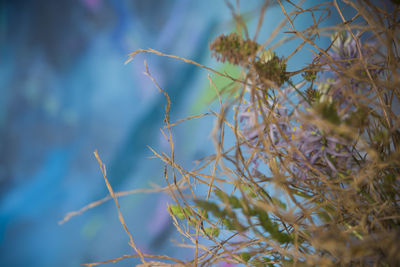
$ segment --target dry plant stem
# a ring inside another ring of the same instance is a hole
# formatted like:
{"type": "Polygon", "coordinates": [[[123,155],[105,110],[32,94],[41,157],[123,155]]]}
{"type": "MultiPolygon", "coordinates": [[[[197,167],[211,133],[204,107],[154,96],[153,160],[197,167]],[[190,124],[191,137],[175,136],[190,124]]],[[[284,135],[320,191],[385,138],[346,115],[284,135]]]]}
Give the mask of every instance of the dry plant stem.
{"type": "MultiPolygon", "coordinates": [[[[182,192],[178,186],[177,187],[178,183],[176,178],[175,169],[176,165],[174,159],[174,145],[172,141],[171,127],[169,122],[170,100],[168,95],[158,84],[150,73],[147,64],[145,60],[146,74],[153,82],[160,92],[164,93],[167,100],[166,115],[164,121],[168,130],[168,140],[170,145],[171,153],[171,157],[164,155],[165,158],[170,158],[168,163],[172,168],[172,172],[174,184],[181,198],[184,202],[186,207],[190,205],[186,202],[186,198],[184,197],[182,192]]],[[[199,243],[198,242],[198,234],[199,228],[198,230],[199,224],[196,231],[197,233],[195,240],[192,239],[190,235],[188,235],[196,247],[195,252],[195,266],[197,266],[197,256],[199,243]]],[[[175,193],[171,192],[174,200],[178,203],[175,193]]],[[[165,171],[165,178],[169,186],[169,182],[167,177],[166,168],[165,171]]],[[[160,156],[153,150],[152,150],[156,155],[160,156]]],[[[183,174],[180,169],[177,170],[183,174]]],[[[193,197],[195,197],[195,195],[192,191],[193,197]]],[[[187,181],[190,184],[189,178],[187,181]]],[[[179,226],[178,229],[179,231],[179,226]]]]}
{"type": "Polygon", "coordinates": [[[149,147],[150,150],[159,158],[168,165],[170,165],[178,170],[183,177],[190,176],[197,180],[197,181],[206,185],[209,185],[209,183],[204,181],[201,179],[196,176],[198,176],[210,179],[213,179],[219,182],[227,183],[231,183],[231,182],[226,180],[215,177],[214,178],[210,175],[204,174],[197,172],[191,172],[186,170],[176,163],[173,163],[171,159],[166,155],[161,155],[151,148],[149,147]]]}
{"type": "MultiPolygon", "coordinates": [[[[210,115],[214,115],[211,113],[202,113],[204,114],[189,116],[185,118],[181,119],[174,123],[169,124],[169,127],[173,127],[185,121],[186,121],[190,120],[204,117],[210,115]]],[[[167,128],[167,126],[164,126],[164,128],[167,128]]]]}
{"type": "MultiPolygon", "coordinates": [[[[298,37],[305,41],[310,45],[314,47],[323,55],[329,59],[331,59],[326,63],[329,65],[331,64],[332,60],[331,56],[324,50],[319,47],[311,40],[305,36],[304,35],[302,32],[297,31],[292,20],[289,15],[288,15],[286,10],[283,5],[281,0],[278,0],[279,3],[281,7],[281,9],[283,13],[289,22],[289,23],[291,27],[292,33],[296,34],[298,37]]],[[[341,66],[337,66],[340,68],[341,68],[341,66]]]]}
{"type": "Polygon", "coordinates": [[[334,0],[334,4],[340,16],[348,31],[356,42],[356,45],[360,59],[360,60],[363,64],[364,70],[367,74],[369,79],[369,82],[372,84],[375,91],[378,96],[380,103],[382,111],[383,109],[384,114],[387,124],[387,128],[389,129],[392,127],[391,122],[387,113],[387,107],[383,100],[381,92],[377,87],[375,82],[369,70],[366,62],[363,56],[363,54],[361,50],[361,46],[358,39],[351,30],[349,25],[345,19],[337,3],[337,0],[334,0]]]}
{"type": "MultiPolygon", "coordinates": [[[[125,61],[125,65],[126,64],[133,60],[136,55],[140,53],[150,53],[155,54],[161,56],[178,59],[187,63],[192,64],[207,70],[214,73],[218,75],[229,79],[235,82],[237,82],[243,84],[243,81],[234,78],[229,75],[219,72],[211,68],[198,63],[192,60],[181,57],[175,55],[165,54],[156,50],[149,48],[151,49],[139,49],[129,54],[129,58],[125,61]]],[[[160,88],[162,91],[165,91],[160,88]]]]}
{"type": "MultiPolygon", "coordinates": [[[[181,167],[175,163],[173,158],[174,152],[173,154],[174,149],[171,136],[171,125],[169,122],[169,118],[170,102],[168,94],[161,88],[159,86],[155,80],[151,75],[148,69],[146,62],[145,61],[146,74],[153,82],[158,89],[164,94],[167,99],[166,115],[164,121],[166,124],[165,128],[167,128],[169,132],[169,136],[168,140],[170,144],[171,152],[171,158],[166,155],[161,155],[156,152],[151,148],[150,148],[154,154],[165,162],[175,170],[176,168],[180,172],[183,177],[186,177],[185,173],[192,176],[192,173],[186,171],[181,167]]],[[[198,238],[194,239],[179,228],[179,226],[176,222],[177,229],[192,241],[197,248],[199,245],[197,239],[198,238]]],[[[227,253],[233,258],[235,258],[241,262],[244,263],[239,257],[225,250],[224,246],[218,245],[227,253]]],[[[176,187],[177,190],[181,198],[184,202],[185,206],[189,206],[179,187],[176,187]]],[[[214,180],[219,180],[224,182],[228,182],[228,181],[216,178],[215,176],[207,176],[214,180]]],[[[174,184],[176,184],[175,172],[173,170],[172,175],[173,173],[174,184]]],[[[220,244],[211,236],[208,237],[218,244],[220,244]]],[[[174,200],[178,203],[176,196],[172,192],[174,200]]],[[[166,182],[170,185],[167,176],[165,171],[166,182]]],[[[220,98],[220,102],[222,106],[222,101],[220,98]]],[[[206,176],[202,174],[198,174],[201,176],[206,176]]],[[[193,194],[193,197],[196,198],[196,195],[193,194]]],[[[207,183],[210,187],[211,183],[207,183]]],[[[203,182],[202,179],[198,181],[203,182]]],[[[216,94],[219,94],[218,90],[216,94]]],[[[203,251],[204,249],[203,245],[202,247],[203,251]]]]}
{"type": "MultiPolygon", "coordinates": [[[[175,178],[174,155],[174,145],[172,141],[172,138],[171,129],[169,125],[169,114],[171,103],[169,96],[166,91],[161,88],[156,81],[152,75],[151,75],[146,61],[144,61],[144,65],[146,70],[145,75],[146,75],[151,79],[153,83],[161,93],[163,93],[167,101],[167,104],[165,108],[165,116],[164,121],[168,130],[168,143],[170,144],[171,154],[172,171],[173,175],[174,183],[175,186],[178,190],[178,192],[182,197],[182,193],[179,189],[177,185],[177,182],[175,178]]],[[[138,49],[137,51],[131,54],[129,60],[125,63],[127,63],[134,58],[133,57],[137,54],[138,49]]],[[[173,191],[171,192],[173,200],[177,202],[177,199],[174,192],[173,191]]],[[[166,180],[168,184],[169,187],[170,185],[166,175],[165,176],[166,180]]],[[[149,52],[147,51],[138,51],[141,52],[149,52]]],[[[167,171],[165,167],[165,175],[167,171]]],[[[157,54],[160,52],[156,53],[157,54]]]]}
{"type": "MultiPolygon", "coordinates": [[[[312,10],[310,10],[313,20],[314,24],[306,29],[305,32],[308,31],[309,33],[309,37],[313,35],[314,34],[318,35],[321,30],[322,29],[318,29],[318,25],[323,21],[323,15],[322,13],[317,22],[315,19],[315,18],[314,14],[312,10]]],[[[303,41],[286,59],[286,61],[289,61],[291,57],[299,51],[307,42],[308,41],[304,40],[303,41]]],[[[300,13],[306,12],[306,10],[304,10],[298,6],[289,1],[289,2],[297,8],[301,10],[300,13]]],[[[298,4],[300,5],[305,2],[303,1],[298,4]]],[[[296,73],[292,73],[293,76],[296,73]]],[[[327,51],[328,49],[324,50],[327,51]]]]}
{"type": "Polygon", "coordinates": [[[103,164],[98,154],[97,149],[94,153],[99,165],[108,190],[116,205],[120,222],[128,236],[129,236],[130,241],[130,245],[136,252],[139,256],[143,264],[147,264],[142,253],[136,246],[132,236],[127,228],[122,214],[119,205],[117,197],[116,197],[112,188],[107,178],[105,165],[103,164]]]}
{"type": "Polygon", "coordinates": [[[240,13],[240,4],[239,0],[236,1],[237,11],[235,11],[235,9],[231,3],[226,0],[225,1],[225,3],[230,10],[231,10],[232,16],[234,19],[236,23],[238,32],[241,32],[241,29],[243,29],[246,39],[249,39],[249,35],[248,30],[246,24],[243,19],[242,15],[240,13]]]}
{"type": "MultiPolygon", "coordinates": [[[[185,230],[181,228],[176,218],[173,214],[171,214],[176,228],[181,234],[187,238],[193,243],[196,245],[194,246],[180,244],[176,244],[179,246],[192,248],[196,249],[194,248],[198,247],[200,248],[207,253],[204,253],[204,254],[197,258],[197,260],[200,260],[204,258],[208,255],[211,254],[215,257],[217,257],[217,254],[213,252],[214,251],[207,248],[209,247],[199,244],[201,243],[196,242],[196,240],[192,238],[192,236],[189,232],[188,230],[185,230]]],[[[221,248],[225,250],[225,249],[221,244],[220,246],[221,248]]],[[[233,257],[235,257],[235,255],[230,255],[233,257]]],[[[212,240],[217,243],[214,239],[212,239],[212,240]]],[[[208,236],[208,238],[213,238],[209,236],[208,236]]],[[[202,230],[204,233],[203,229],[202,230]]],[[[195,261],[190,261],[193,262],[195,261]]]]}
{"type": "Polygon", "coordinates": [[[198,261],[199,242],[199,234],[200,226],[200,222],[197,222],[196,225],[196,231],[195,244],[195,248],[194,263],[194,267],[197,267],[198,261]]]}
{"type": "MultiPolygon", "coordinates": [[[[246,172],[250,175],[251,175],[251,173],[248,168],[248,166],[245,161],[244,158],[241,148],[240,140],[241,140],[240,135],[238,119],[238,114],[241,104],[244,103],[244,96],[245,90],[241,90],[238,107],[235,111],[234,118],[234,133],[236,141],[235,142],[235,162],[240,162],[243,166],[246,172]]],[[[238,176],[239,180],[246,184],[246,182],[243,178],[244,176],[244,172],[240,169],[238,165],[234,164],[236,165],[237,172],[241,175],[238,176]]],[[[249,79],[249,74],[247,74],[245,78],[245,84],[247,84],[249,79]]],[[[250,83],[251,87],[253,88],[255,87],[254,83],[250,83]]]]}
{"type": "MultiPolygon", "coordinates": [[[[91,267],[107,263],[115,263],[121,260],[128,258],[136,258],[140,256],[137,254],[133,254],[131,255],[126,255],[122,256],[112,259],[100,262],[81,264],[88,267],[91,267]]],[[[144,257],[151,258],[155,258],[169,260],[177,262],[179,265],[176,266],[186,266],[184,262],[174,258],[167,256],[163,255],[159,255],[143,254],[144,257]]],[[[147,262],[146,264],[151,264],[151,262],[147,262]]],[[[167,266],[175,266],[175,265],[170,265],[167,266]]],[[[146,265],[149,266],[155,266],[153,265],[146,265]]]]}
{"type": "MultiPolygon", "coordinates": [[[[107,196],[103,198],[96,201],[92,202],[87,205],[76,211],[69,212],[65,215],[63,219],[58,222],[59,226],[65,223],[71,219],[71,218],[82,214],[88,210],[98,206],[112,199],[111,195],[107,195],[107,196]]],[[[151,189],[138,189],[120,192],[116,192],[115,195],[117,198],[131,195],[139,193],[154,193],[169,192],[175,188],[171,186],[167,186],[167,187],[151,189]]],[[[183,190],[184,189],[183,185],[181,185],[183,190]]]]}
{"type": "MultiPolygon", "coordinates": [[[[211,160],[215,162],[218,157],[218,164],[221,168],[223,173],[228,177],[226,178],[232,178],[224,183],[233,183],[235,176],[231,176],[231,170],[225,166],[223,159],[227,159],[225,160],[231,161],[228,154],[235,149],[235,145],[229,148],[224,150],[223,145],[224,135],[225,131],[224,127],[227,126],[233,131],[233,126],[228,122],[224,116],[215,112],[210,112],[218,118],[218,124],[216,124],[212,131],[212,135],[216,150],[217,150],[217,155],[210,157],[210,161],[211,160]],[[217,140],[218,129],[220,132],[220,139],[218,142],[217,140]]],[[[209,178],[215,180],[218,178],[213,175],[209,178]]],[[[223,105],[221,100],[220,102],[221,106],[223,105]]],[[[226,108],[223,108],[225,114],[226,108]]],[[[204,168],[206,165],[204,163],[204,168]]],[[[213,169],[213,173],[215,172],[213,169]]],[[[230,105],[226,106],[229,107],[230,105]]],[[[216,166],[216,164],[213,165],[216,166]]]]}
{"type": "MultiPolygon", "coordinates": [[[[223,128],[224,130],[224,125],[220,118],[221,117],[217,117],[219,118],[211,134],[213,137],[214,146],[215,146],[217,154],[215,158],[215,159],[212,171],[212,177],[210,181],[206,200],[208,200],[210,196],[215,176],[215,172],[218,164],[220,162],[221,156],[221,149],[223,146],[224,135],[223,128]],[[217,133],[218,127],[221,125],[222,130],[219,143],[217,140],[217,133]]],[[[209,75],[208,77],[210,84],[215,90],[219,100],[220,106],[220,112],[222,119],[224,116],[224,110],[222,102],[221,97],[218,90],[215,85],[212,81],[209,75]]]]}
{"type": "Polygon", "coordinates": [[[260,12],[258,21],[255,36],[254,34],[253,41],[256,42],[257,40],[257,38],[259,33],[264,20],[264,16],[267,9],[270,3],[269,1],[265,1],[260,10],[260,12]]]}

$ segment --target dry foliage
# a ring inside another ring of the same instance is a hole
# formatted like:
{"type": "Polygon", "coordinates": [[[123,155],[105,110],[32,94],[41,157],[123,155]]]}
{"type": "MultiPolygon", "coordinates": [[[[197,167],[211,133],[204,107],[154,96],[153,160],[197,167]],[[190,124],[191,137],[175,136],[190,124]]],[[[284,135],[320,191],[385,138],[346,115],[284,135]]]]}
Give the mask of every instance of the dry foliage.
{"type": "MultiPolygon", "coordinates": [[[[228,262],[254,266],[400,266],[400,123],[399,28],[400,6],[368,1],[329,1],[303,9],[301,3],[277,0],[285,18],[271,36],[258,36],[263,23],[265,10],[269,7],[269,0],[261,7],[255,36],[251,38],[242,17],[236,8],[230,6],[238,28],[238,32],[219,36],[210,46],[218,60],[227,61],[243,68],[241,77],[231,77],[190,60],[152,50],[138,50],[130,55],[130,61],[138,53],[152,53],[181,60],[233,80],[230,88],[217,88],[209,77],[210,85],[215,88],[220,107],[219,111],[210,111],[206,114],[215,116],[215,127],[212,132],[216,153],[201,160],[193,170],[186,170],[175,161],[171,128],[186,120],[203,116],[194,116],[175,123],[169,120],[170,101],[166,92],[159,87],[146,66],[147,74],[167,99],[164,134],[170,145],[170,154],[151,151],[165,163],[165,178],[169,192],[176,204],[168,207],[175,226],[187,241],[183,246],[192,247],[194,252],[193,261],[185,262],[163,256],[157,257],[184,266],[215,266],[219,262],[228,262]],[[280,58],[272,51],[274,38],[280,31],[286,31],[286,37],[274,44],[279,45],[294,39],[300,40],[300,45],[280,58]],[[292,72],[286,70],[292,56],[309,48],[315,54],[307,66],[292,72]],[[296,22],[302,15],[312,19],[312,24],[302,30],[296,29],[296,22]],[[321,23],[334,14],[341,18],[342,23],[321,27],[321,23]],[[331,36],[331,44],[327,47],[319,47],[317,39],[331,36]],[[354,17],[344,18],[342,8],[353,9],[354,17]],[[234,136],[234,140],[229,139],[225,136],[234,136]],[[263,43],[256,42],[265,39],[263,43]]],[[[123,257],[141,257],[144,266],[164,266],[169,264],[145,260],[158,256],[141,254],[138,250],[137,254],[123,257]]],[[[118,206],[117,198],[109,186],[110,194],[118,206]]],[[[131,246],[137,250],[131,238],[131,246]]]]}

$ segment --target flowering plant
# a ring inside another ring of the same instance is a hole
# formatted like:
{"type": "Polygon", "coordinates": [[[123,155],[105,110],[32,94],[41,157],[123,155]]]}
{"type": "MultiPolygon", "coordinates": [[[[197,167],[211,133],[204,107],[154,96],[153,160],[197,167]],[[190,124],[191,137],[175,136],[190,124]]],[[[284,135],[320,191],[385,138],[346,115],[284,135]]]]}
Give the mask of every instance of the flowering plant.
{"type": "Polygon", "coordinates": [[[294,19],[306,10],[290,2],[286,5],[278,1],[289,25],[289,31],[303,42],[289,57],[279,57],[264,45],[239,32],[219,36],[210,46],[217,60],[237,65],[243,68],[243,78],[236,82],[242,87],[233,86],[230,95],[236,95],[228,104],[222,105],[214,135],[216,154],[205,162],[203,167],[214,164],[211,175],[202,177],[190,171],[185,174],[207,184],[208,192],[207,196],[195,195],[191,201],[185,197],[170,209],[172,216],[183,215],[174,224],[187,234],[197,249],[200,236],[212,242],[191,262],[211,265],[223,261],[254,266],[302,266],[371,265],[394,266],[400,264],[400,220],[399,93],[398,89],[399,61],[395,60],[397,52],[399,25],[384,19],[399,13],[397,6],[389,13],[369,2],[365,6],[358,2],[344,2],[356,11],[358,18],[347,21],[336,1],[309,8],[307,12],[335,10],[343,20],[340,25],[316,31],[317,23],[302,31],[295,29],[294,19]],[[308,66],[293,72],[286,71],[290,57],[302,49],[305,42],[315,47],[313,62],[308,66]],[[315,41],[317,36],[333,30],[328,48],[319,47],[315,41]],[[226,149],[223,137],[227,126],[231,129],[235,137],[234,143],[226,149]],[[227,107],[233,105],[233,122],[229,119],[227,107]],[[196,231],[181,228],[186,220],[196,231]],[[294,9],[290,14],[286,10],[288,6],[294,9]]]}
{"type": "MultiPolygon", "coordinates": [[[[152,151],[171,168],[165,175],[170,187],[170,194],[176,203],[168,208],[176,227],[187,239],[194,250],[193,258],[190,262],[175,261],[180,265],[214,266],[220,262],[253,266],[400,266],[400,116],[399,65],[400,25],[397,20],[400,14],[399,6],[378,6],[369,1],[343,1],[344,8],[336,0],[305,8],[290,1],[285,2],[277,0],[285,20],[265,43],[257,43],[268,1],[262,6],[255,36],[251,38],[240,14],[234,12],[238,31],[225,35],[220,35],[209,45],[214,57],[220,61],[236,65],[242,69],[241,77],[233,77],[186,59],[181,59],[188,63],[197,65],[234,81],[229,89],[216,88],[221,112],[210,112],[216,116],[216,125],[212,133],[216,153],[205,158],[195,170],[186,170],[175,161],[170,129],[176,124],[169,122],[169,98],[165,121],[171,147],[171,156],[152,151]],[[278,57],[269,42],[284,25],[288,27],[287,38],[277,44],[296,39],[301,43],[287,55],[278,57]],[[290,59],[307,48],[315,54],[309,65],[289,72],[290,59]],[[313,24],[304,30],[297,30],[295,20],[302,16],[312,19],[313,24]],[[319,25],[334,12],[341,18],[340,24],[323,27],[319,25]],[[355,16],[345,19],[343,8],[352,10],[355,16]],[[317,39],[331,36],[329,44],[324,46],[317,39]],[[227,140],[228,131],[232,138],[227,140]]],[[[137,50],[132,56],[140,52],[156,53],[163,56],[179,58],[152,50],[137,50]]],[[[141,255],[144,265],[155,266],[161,262],[148,262],[141,255]]]]}

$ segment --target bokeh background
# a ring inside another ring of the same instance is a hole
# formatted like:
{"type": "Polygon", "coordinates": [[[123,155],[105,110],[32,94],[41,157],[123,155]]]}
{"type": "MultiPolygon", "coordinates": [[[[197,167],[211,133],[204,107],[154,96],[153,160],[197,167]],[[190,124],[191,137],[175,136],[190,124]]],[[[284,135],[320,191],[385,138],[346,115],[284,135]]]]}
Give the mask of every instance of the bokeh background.
{"type": "MultiPolygon", "coordinates": [[[[208,86],[207,73],[196,67],[174,60],[148,55],[140,55],[131,63],[124,65],[128,53],[140,48],[153,48],[166,53],[175,54],[195,60],[203,64],[212,65],[207,45],[218,33],[231,27],[231,14],[223,1],[153,0],[74,0],[63,1],[43,0],[2,0],[0,6],[0,266],[78,266],[82,263],[105,260],[132,253],[127,237],[119,223],[114,203],[110,201],[79,216],[73,218],[62,226],[57,225],[67,212],[76,210],[107,195],[107,189],[92,151],[97,149],[108,170],[110,182],[116,191],[144,188],[151,188],[150,183],[165,186],[162,163],[156,159],[149,159],[152,154],[147,145],[159,151],[168,152],[168,145],[162,137],[160,130],[163,126],[165,100],[147,76],[143,75],[145,58],[158,83],[169,93],[172,101],[172,120],[199,113],[206,108],[207,98],[203,90],[208,86]]],[[[193,254],[170,244],[170,238],[178,238],[166,211],[166,202],[172,203],[166,194],[138,194],[120,199],[121,207],[129,229],[143,252],[191,258],[193,254]]],[[[212,146],[205,145],[213,122],[205,120],[199,124],[190,124],[173,132],[179,161],[189,167],[194,160],[211,151],[212,146]]],[[[128,259],[114,265],[123,266],[135,264],[135,259],[128,259]]]]}
{"type": "MultiPolygon", "coordinates": [[[[189,64],[152,55],[140,55],[126,65],[127,54],[137,49],[150,47],[163,52],[189,58],[205,65],[221,69],[210,56],[208,45],[216,35],[234,30],[231,12],[224,1],[208,0],[197,1],[183,0],[0,0],[0,266],[78,266],[83,263],[106,260],[133,252],[128,243],[128,238],[119,223],[114,203],[109,201],[76,217],[61,226],[57,224],[66,213],[80,208],[107,195],[107,191],[93,152],[96,148],[107,167],[108,177],[115,191],[143,188],[151,188],[151,183],[166,186],[163,176],[163,165],[158,159],[150,159],[152,154],[147,145],[159,151],[169,152],[169,148],[160,131],[163,126],[165,99],[144,73],[143,60],[147,60],[151,72],[158,82],[169,94],[172,100],[171,121],[207,111],[214,91],[209,86],[207,72],[189,64]]],[[[138,246],[145,253],[168,255],[191,260],[193,253],[189,250],[174,246],[170,239],[181,241],[172,224],[166,210],[166,202],[172,203],[168,196],[161,194],[137,194],[119,199],[128,226],[138,246]]],[[[177,128],[173,133],[177,161],[189,169],[197,159],[214,151],[209,136],[213,119],[200,119],[177,128]]],[[[262,42],[281,20],[280,11],[267,11],[266,23],[260,38],[262,42]]],[[[312,58],[311,52],[298,55],[292,61],[293,67],[312,58]]],[[[242,8],[252,13],[261,1],[242,1],[242,8]]],[[[131,266],[139,261],[127,258],[112,266],[131,266]]],[[[233,74],[238,70],[228,66],[224,69],[233,74]]],[[[289,47],[278,50],[283,55],[289,47]]]]}

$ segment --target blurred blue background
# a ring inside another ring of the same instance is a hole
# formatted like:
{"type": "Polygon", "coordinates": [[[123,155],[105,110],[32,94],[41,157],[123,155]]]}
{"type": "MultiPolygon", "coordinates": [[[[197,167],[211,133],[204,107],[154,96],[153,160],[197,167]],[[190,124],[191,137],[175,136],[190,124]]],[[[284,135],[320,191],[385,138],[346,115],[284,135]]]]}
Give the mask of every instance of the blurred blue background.
{"type": "MultiPolygon", "coordinates": [[[[151,48],[193,59],[205,64],[209,61],[208,45],[221,23],[231,18],[223,1],[151,0],[78,0],[64,1],[42,0],[12,0],[0,2],[0,202],[0,266],[78,266],[82,263],[105,260],[132,253],[127,237],[119,223],[114,203],[110,201],[79,216],[61,226],[57,223],[66,213],[80,208],[107,195],[107,191],[93,152],[96,148],[107,167],[110,181],[116,191],[150,187],[149,181],[164,186],[163,166],[159,160],[147,158],[152,155],[147,144],[160,151],[168,152],[168,147],[159,130],[163,125],[165,99],[144,74],[143,60],[147,60],[151,72],[160,84],[171,95],[173,120],[189,115],[207,81],[206,74],[193,66],[176,61],[149,55],[139,56],[128,65],[124,65],[128,53],[140,48],[151,48]]],[[[139,194],[121,199],[122,211],[139,248],[147,253],[183,256],[185,251],[174,248],[169,239],[177,236],[166,212],[166,202],[172,203],[165,194],[139,194]]],[[[177,145],[180,161],[190,163],[200,155],[209,152],[184,137],[177,145]]],[[[183,136],[184,131],[194,137],[199,134],[199,129],[184,128],[174,134],[175,140],[183,136]]],[[[199,138],[205,140],[210,127],[205,127],[203,131],[199,138]]],[[[137,261],[130,259],[119,262],[120,267],[137,261]]]]}
{"type": "MultiPolygon", "coordinates": [[[[188,64],[152,55],[139,55],[131,63],[124,65],[128,53],[140,48],[150,48],[192,59],[208,66],[217,66],[216,62],[211,60],[208,45],[216,35],[234,30],[230,11],[223,1],[207,0],[198,1],[182,0],[75,0],[65,1],[43,0],[0,0],[0,266],[78,266],[83,263],[106,260],[133,252],[128,243],[128,238],[119,223],[114,203],[110,201],[73,218],[62,226],[57,225],[67,212],[76,210],[107,195],[107,191],[93,152],[96,148],[107,167],[108,177],[115,191],[149,188],[151,182],[165,187],[162,162],[149,158],[152,154],[147,145],[159,151],[169,152],[168,144],[163,139],[159,129],[163,127],[165,100],[144,72],[143,60],[147,60],[151,72],[158,82],[170,95],[172,102],[171,121],[206,111],[210,93],[207,72],[188,64]]],[[[145,253],[162,254],[191,260],[193,253],[187,249],[177,248],[170,242],[171,237],[180,240],[166,211],[166,202],[173,203],[166,194],[137,194],[120,199],[122,212],[138,246],[145,253]]],[[[178,162],[190,169],[193,161],[212,152],[212,145],[208,136],[214,121],[203,119],[178,128],[173,133],[178,162]]],[[[272,23],[265,26],[263,42],[280,21],[279,12],[270,12],[266,21],[272,23]]],[[[134,259],[126,259],[112,266],[127,266],[139,262],[134,259]]],[[[262,1],[245,1],[247,10],[257,5],[262,1]]],[[[310,59],[310,53],[293,58],[298,62],[310,59]]]]}
{"type": "MultiPolygon", "coordinates": [[[[67,212],[76,210],[107,195],[107,190],[93,152],[96,148],[107,167],[109,180],[116,191],[151,187],[150,182],[165,187],[162,162],[147,158],[153,155],[147,145],[159,151],[170,151],[160,132],[163,125],[165,98],[144,74],[143,60],[147,60],[151,72],[158,82],[170,95],[172,102],[172,121],[206,109],[203,89],[208,86],[207,73],[196,67],[173,60],[150,55],[141,55],[129,64],[124,65],[128,53],[140,48],[153,48],[166,53],[175,54],[211,65],[208,44],[221,30],[229,28],[231,14],[223,1],[153,0],[74,0],[64,1],[42,0],[2,0],[0,6],[0,250],[0,266],[78,266],[82,263],[105,260],[132,253],[127,237],[119,223],[114,203],[110,201],[79,216],[74,217],[62,226],[57,225],[67,212]]],[[[170,244],[170,238],[178,238],[166,210],[166,202],[173,203],[166,194],[138,194],[120,199],[123,214],[139,248],[148,253],[191,258],[193,253],[170,244]]],[[[201,124],[190,124],[173,133],[177,148],[177,160],[190,167],[194,160],[210,152],[212,146],[204,146],[213,121],[205,121],[201,124]]],[[[133,259],[126,259],[115,265],[124,267],[138,262],[133,259]]]]}

